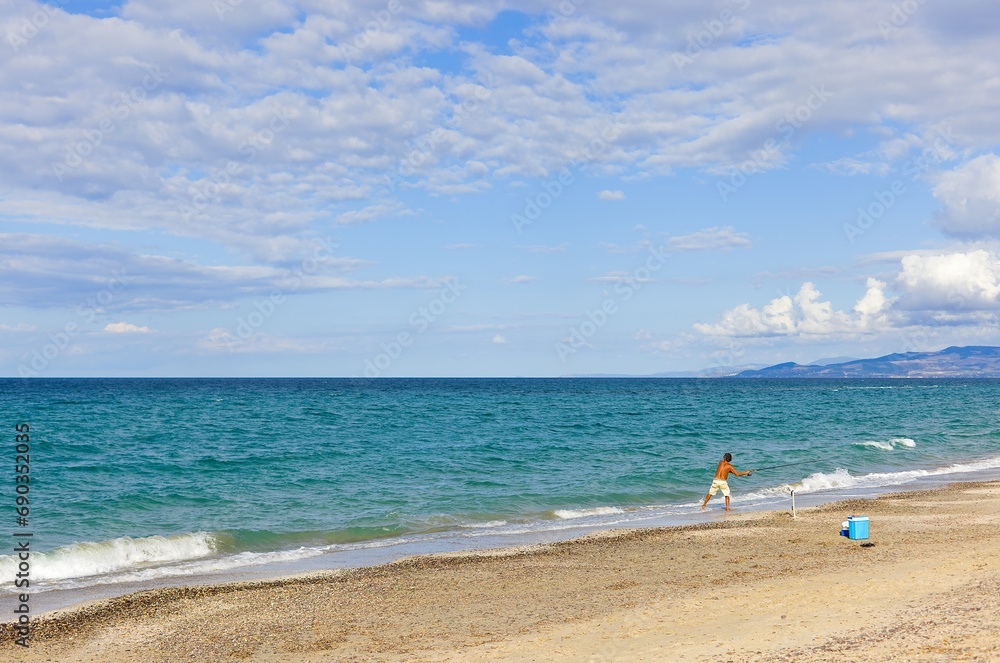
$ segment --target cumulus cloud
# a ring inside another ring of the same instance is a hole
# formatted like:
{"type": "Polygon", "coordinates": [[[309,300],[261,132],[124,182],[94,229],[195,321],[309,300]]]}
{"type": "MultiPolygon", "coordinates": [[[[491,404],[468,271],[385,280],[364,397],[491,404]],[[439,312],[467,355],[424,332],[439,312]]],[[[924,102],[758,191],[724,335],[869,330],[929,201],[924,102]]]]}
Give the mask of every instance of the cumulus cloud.
{"type": "Polygon", "coordinates": [[[794,337],[822,337],[834,335],[856,334],[886,329],[889,323],[888,316],[891,300],[885,296],[885,283],[870,277],[866,285],[866,292],[849,313],[835,310],[831,302],[821,300],[821,294],[812,282],[804,283],[794,298],[787,295],[774,299],[758,310],[744,303],[724,313],[716,324],[698,323],[694,325],[695,330],[708,336],[755,337],[783,336],[794,337]]]}
{"type": "Polygon", "coordinates": [[[831,302],[822,300],[819,290],[810,282],[804,283],[795,297],[784,296],[774,299],[759,309],[744,303],[723,313],[716,323],[695,323],[694,330],[709,336],[750,337],[791,337],[818,340],[828,337],[945,326],[966,326],[973,334],[994,333],[1000,309],[1000,257],[984,249],[969,252],[933,253],[922,252],[905,255],[898,259],[899,271],[888,282],[868,277],[866,291],[849,312],[836,310],[831,302]]]}
{"type": "Polygon", "coordinates": [[[103,331],[105,332],[119,334],[144,333],[149,333],[151,329],[147,326],[138,326],[130,323],[122,322],[110,323],[104,327],[103,331]]]}
{"type": "Polygon", "coordinates": [[[944,210],[937,223],[946,233],[971,238],[1000,237],[1000,155],[986,154],[971,160],[952,170],[939,174],[936,178],[932,194],[944,204],[944,210]]]}
{"type": "Polygon", "coordinates": [[[904,293],[899,305],[907,309],[953,311],[992,310],[1000,309],[1000,257],[985,250],[978,250],[966,253],[953,253],[937,255],[910,255],[902,258],[900,271],[896,279],[896,286],[904,293]]]}
{"type": "Polygon", "coordinates": [[[611,201],[619,201],[625,199],[625,195],[623,191],[619,190],[601,190],[597,195],[600,200],[611,201]]]}
{"type": "Polygon", "coordinates": [[[492,343],[497,344],[505,344],[509,341],[501,334],[496,334],[492,339],[492,343]]]}

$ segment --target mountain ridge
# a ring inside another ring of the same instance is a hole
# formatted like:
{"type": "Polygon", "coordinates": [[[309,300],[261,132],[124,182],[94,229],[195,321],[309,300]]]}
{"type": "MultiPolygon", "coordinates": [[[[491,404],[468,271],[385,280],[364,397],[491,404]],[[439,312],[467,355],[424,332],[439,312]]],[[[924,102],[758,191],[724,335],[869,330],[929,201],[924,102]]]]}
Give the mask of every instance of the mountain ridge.
{"type": "Polygon", "coordinates": [[[786,362],[763,368],[741,371],[732,377],[739,378],[898,378],[967,377],[1000,378],[1000,346],[951,346],[939,351],[894,353],[870,359],[859,359],[824,365],[804,365],[793,362],[786,362]]]}

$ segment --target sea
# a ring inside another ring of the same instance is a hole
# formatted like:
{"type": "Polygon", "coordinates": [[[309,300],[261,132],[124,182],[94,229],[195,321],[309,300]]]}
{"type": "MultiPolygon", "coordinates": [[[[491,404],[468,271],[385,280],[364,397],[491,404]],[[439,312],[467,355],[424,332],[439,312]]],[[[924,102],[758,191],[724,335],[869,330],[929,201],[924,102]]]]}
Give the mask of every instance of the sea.
{"type": "Polygon", "coordinates": [[[753,476],[730,478],[733,511],[790,509],[793,496],[799,507],[962,481],[1000,479],[1000,380],[949,379],[793,380],[600,378],[508,379],[6,379],[0,380],[1,515],[0,537],[9,537],[0,554],[0,597],[25,592],[13,583],[21,565],[13,545],[30,534],[30,593],[36,611],[146,588],[262,578],[383,563],[411,555],[499,548],[566,539],[597,530],[690,524],[726,518],[721,494],[699,509],[720,457],[728,451],[737,470],[757,469],[753,476]],[[28,458],[18,459],[16,429],[28,425],[28,458]],[[17,487],[15,466],[28,464],[29,490],[17,487]]]}

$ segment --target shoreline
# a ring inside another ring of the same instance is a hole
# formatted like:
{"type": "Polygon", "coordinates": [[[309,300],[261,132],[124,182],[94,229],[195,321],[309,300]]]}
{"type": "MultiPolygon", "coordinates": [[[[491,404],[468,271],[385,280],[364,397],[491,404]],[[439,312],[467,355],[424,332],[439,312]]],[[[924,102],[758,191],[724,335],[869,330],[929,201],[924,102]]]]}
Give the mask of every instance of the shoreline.
{"type": "MultiPolygon", "coordinates": [[[[556,528],[520,529],[515,533],[478,531],[475,538],[463,538],[462,529],[428,536],[419,532],[398,542],[387,539],[382,540],[383,545],[312,554],[295,559],[237,566],[228,569],[187,574],[168,574],[144,580],[127,579],[87,584],[77,587],[36,589],[32,596],[38,615],[67,610],[83,604],[110,599],[137,592],[191,586],[260,582],[389,564],[410,557],[441,555],[459,555],[564,542],[610,530],[658,529],[710,523],[727,516],[721,512],[721,497],[717,497],[705,512],[689,504],[669,504],[639,508],[633,511],[660,510],[659,514],[635,518],[632,509],[610,515],[601,514],[562,521],[566,525],[556,528]]],[[[895,484],[835,488],[831,491],[796,493],[799,509],[856,499],[871,499],[896,493],[935,489],[967,481],[983,482],[1000,481],[1000,468],[992,468],[941,473],[939,469],[926,475],[895,484]]],[[[749,515],[789,509],[792,501],[772,496],[763,499],[759,492],[739,495],[734,514],[749,515]],[[779,509],[778,502],[786,503],[779,509]]],[[[17,594],[0,594],[0,603],[5,595],[13,598],[17,594]]],[[[0,616],[0,624],[13,620],[0,616]]]]}
{"type": "Polygon", "coordinates": [[[185,586],[148,590],[34,616],[30,650],[14,646],[11,623],[0,625],[0,651],[16,660],[103,660],[114,661],[242,659],[292,661],[361,660],[621,660],[779,660],[793,652],[795,660],[891,660],[905,650],[909,660],[985,660],[1000,654],[1000,480],[902,492],[801,508],[795,521],[787,511],[733,512],[714,522],[672,527],[610,530],[568,540],[521,547],[408,557],[381,565],[259,581],[185,586]],[[864,511],[871,519],[871,548],[838,536],[839,525],[847,513],[864,511]]]}

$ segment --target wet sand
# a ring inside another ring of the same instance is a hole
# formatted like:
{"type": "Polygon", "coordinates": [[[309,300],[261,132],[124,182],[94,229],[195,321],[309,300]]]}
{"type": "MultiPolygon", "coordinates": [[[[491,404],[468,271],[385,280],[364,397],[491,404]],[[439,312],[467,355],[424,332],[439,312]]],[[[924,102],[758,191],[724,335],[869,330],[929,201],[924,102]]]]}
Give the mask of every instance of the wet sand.
{"type": "Polygon", "coordinates": [[[739,512],[738,495],[731,515],[712,504],[713,523],[673,528],[613,531],[562,543],[493,552],[413,558],[378,567],[262,582],[162,589],[133,594],[34,618],[29,650],[14,645],[13,625],[0,625],[0,659],[22,661],[710,661],[1000,661],[1000,482],[966,484],[801,509],[794,521],[788,512],[739,512]],[[838,536],[840,524],[850,512],[869,515],[872,547],[838,536]]]}

